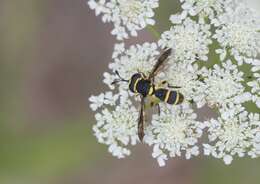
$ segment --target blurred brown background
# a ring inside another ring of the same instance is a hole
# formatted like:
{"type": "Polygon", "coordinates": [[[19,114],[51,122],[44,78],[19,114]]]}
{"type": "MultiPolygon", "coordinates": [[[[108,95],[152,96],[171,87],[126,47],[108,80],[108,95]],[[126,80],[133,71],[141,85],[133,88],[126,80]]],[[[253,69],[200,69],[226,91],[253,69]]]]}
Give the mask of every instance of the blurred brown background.
{"type": "MultiPolygon", "coordinates": [[[[102,73],[107,70],[107,66],[111,59],[113,44],[117,41],[110,35],[111,25],[102,23],[100,17],[96,17],[86,4],[86,0],[0,0],[0,87],[0,183],[7,184],[40,183],[61,184],[98,184],[103,183],[112,184],[144,183],[155,184],[162,183],[167,184],[242,183],[260,183],[260,177],[258,173],[260,168],[260,160],[243,159],[237,160],[230,166],[225,166],[222,161],[203,157],[187,161],[183,159],[171,159],[165,168],[159,168],[155,160],[151,158],[151,151],[149,147],[140,145],[133,149],[131,156],[123,160],[114,159],[106,150],[106,146],[98,144],[92,133],[91,127],[95,123],[93,115],[88,106],[88,97],[92,94],[97,94],[103,90],[102,73]]],[[[158,21],[158,29],[162,31],[169,24],[168,17],[171,12],[176,12],[178,7],[175,1],[165,0],[157,11],[157,16],[161,11],[158,21]]],[[[141,31],[139,37],[128,40],[128,43],[140,43],[153,40],[152,36],[147,31],[141,31]]]]}

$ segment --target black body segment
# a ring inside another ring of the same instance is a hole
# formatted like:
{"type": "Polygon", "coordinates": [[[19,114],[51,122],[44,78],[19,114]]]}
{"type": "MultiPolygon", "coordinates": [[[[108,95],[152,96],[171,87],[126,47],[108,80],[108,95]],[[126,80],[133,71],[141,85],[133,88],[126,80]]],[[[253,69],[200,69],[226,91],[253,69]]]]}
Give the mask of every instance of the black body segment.
{"type": "Polygon", "coordinates": [[[170,91],[170,94],[168,100],[167,98],[167,103],[170,104],[176,105],[182,103],[184,99],[183,95],[177,91],[170,91]]]}
{"type": "Polygon", "coordinates": [[[135,73],[131,78],[129,83],[129,87],[130,91],[133,91],[131,92],[136,93],[137,92],[135,88],[136,88],[136,83],[137,85],[138,81],[142,79],[142,75],[139,73],[135,73]]]}
{"type": "Polygon", "coordinates": [[[150,89],[152,86],[150,81],[142,79],[143,80],[138,81],[138,83],[136,85],[136,92],[140,94],[142,94],[143,97],[146,97],[149,93],[150,89]]]}
{"type": "Polygon", "coordinates": [[[164,88],[160,88],[155,90],[154,95],[162,101],[167,102],[165,103],[176,105],[182,103],[184,98],[182,94],[177,91],[165,89],[164,88]]]}
{"type": "Polygon", "coordinates": [[[171,104],[175,104],[176,102],[177,101],[178,101],[179,96],[177,95],[179,95],[177,91],[169,91],[169,95],[167,99],[165,99],[166,101],[166,103],[171,104]]]}
{"type": "Polygon", "coordinates": [[[154,93],[155,97],[159,98],[161,101],[164,101],[166,97],[168,90],[167,89],[159,88],[160,89],[156,89],[154,93]]]}
{"type": "Polygon", "coordinates": [[[134,93],[138,93],[142,95],[144,97],[146,97],[148,95],[152,95],[154,90],[152,89],[154,89],[154,85],[151,84],[151,81],[144,78],[145,76],[143,74],[137,73],[135,74],[131,77],[131,79],[129,85],[129,89],[134,93]]]}
{"type": "Polygon", "coordinates": [[[178,99],[175,104],[177,105],[182,103],[184,101],[184,97],[183,94],[182,94],[178,92],[178,96],[179,94],[178,99]]]}

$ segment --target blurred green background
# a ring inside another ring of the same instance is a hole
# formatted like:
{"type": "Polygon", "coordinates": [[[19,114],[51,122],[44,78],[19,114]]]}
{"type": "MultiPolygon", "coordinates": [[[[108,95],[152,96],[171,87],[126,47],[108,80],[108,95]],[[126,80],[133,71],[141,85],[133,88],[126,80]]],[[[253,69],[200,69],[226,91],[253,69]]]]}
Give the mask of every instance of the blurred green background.
{"type": "MultiPolygon", "coordinates": [[[[87,6],[85,0],[0,0],[0,82],[1,86],[0,95],[0,184],[39,184],[43,183],[56,184],[98,184],[102,183],[111,184],[145,183],[154,184],[160,183],[169,184],[212,184],[249,183],[255,184],[260,183],[260,159],[236,159],[231,166],[225,166],[221,160],[211,159],[202,157],[187,161],[183,159],[171,159],[165,168],[159,168],[155,160],[151,158],[151,149],[141,144],[134,148],[131,156],[123,160],[114,159],[106,150],[106,146],[98,144],[92,133],[91,127],[95,123],[93,114],[88,107],[88,97],[92,94],[97,94],[103,90],[102,79],[102,74],[106,69],[111,57],[113,45],[116,41],[109,33],[112,25],[102,23],[87,6]]],[[[158,30],[163,31],[169,25],[168,16],[173,12],[177,12],[178,6],[174,0],[161,1],[161,7],[157,10],[158,30]]],[[[154,40],[150,32],[141,31],[139,37],[128,40],[128,44],[154,40]]]]}

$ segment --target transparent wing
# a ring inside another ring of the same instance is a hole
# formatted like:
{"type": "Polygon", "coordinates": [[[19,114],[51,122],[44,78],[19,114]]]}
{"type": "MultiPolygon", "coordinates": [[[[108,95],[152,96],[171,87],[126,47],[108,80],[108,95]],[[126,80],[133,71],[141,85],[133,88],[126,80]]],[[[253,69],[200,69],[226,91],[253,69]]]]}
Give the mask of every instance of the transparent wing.
{"type": "Polygon", "coordinates": [[[165,50],[159,57],[150,74],[148,77],[148,79],[152,79],[158,72],[161,65],[162,67],[162,65],[167,59],[171,54],[172,53],[172,49],[170,48],[166,49],[165,50]]]}
{"type": "Polygon", "coordinates": [[[138,123],[138,136],[141,142],[142,142],[144,135],[144,106],[145,104],[144,97],[141,96],[141,104],[139,116],[138,123]]]}

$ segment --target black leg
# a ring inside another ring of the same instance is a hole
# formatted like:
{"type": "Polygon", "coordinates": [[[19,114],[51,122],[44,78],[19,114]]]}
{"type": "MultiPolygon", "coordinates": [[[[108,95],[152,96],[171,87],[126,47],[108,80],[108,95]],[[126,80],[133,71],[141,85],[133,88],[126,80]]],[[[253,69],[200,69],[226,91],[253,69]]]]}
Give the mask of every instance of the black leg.
{"type": "Polygon", "coordinates": [[[160,117],[160,111],[161,113],[160,107],[159,103],[158,105],[157,103],[158,114],[160,117]]]}
{"type": "Polygon", "coordinates": [[[170,88],[182,88],[179,86],[173,86],[169,84],[166,80],[163,81],[159,84],[163,85],[167,84],[167,87],[170,88]]]}

